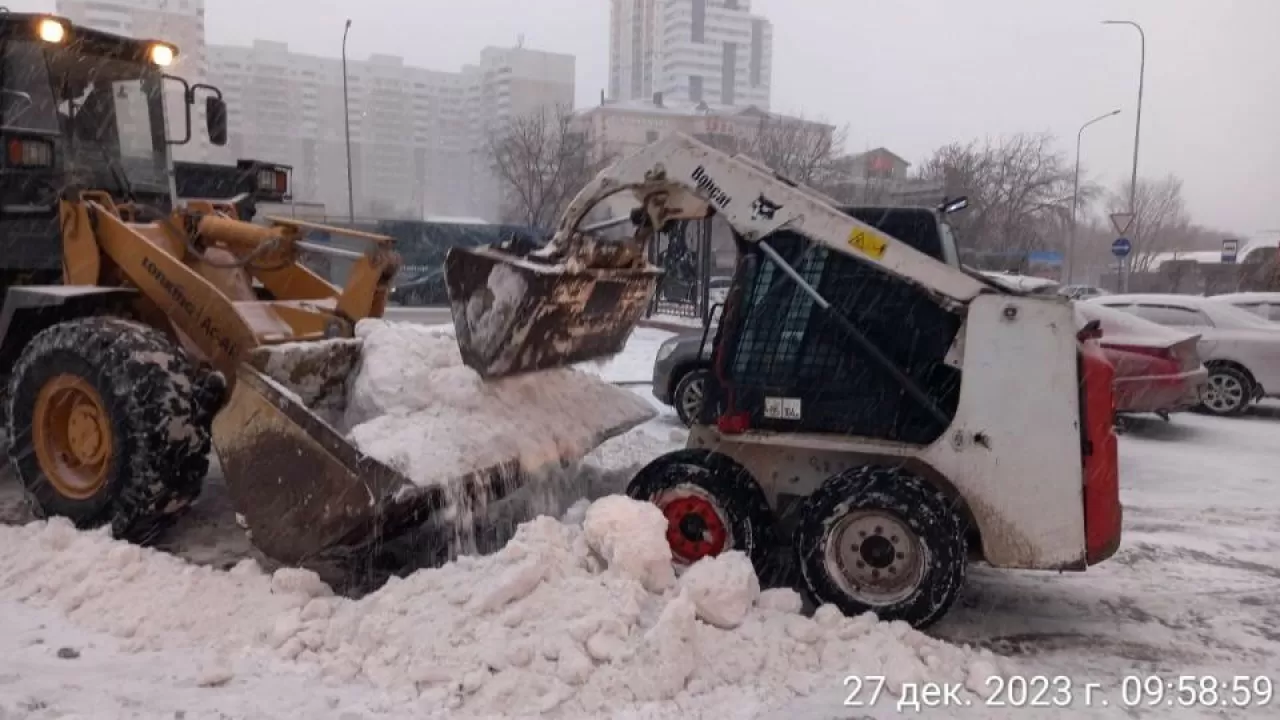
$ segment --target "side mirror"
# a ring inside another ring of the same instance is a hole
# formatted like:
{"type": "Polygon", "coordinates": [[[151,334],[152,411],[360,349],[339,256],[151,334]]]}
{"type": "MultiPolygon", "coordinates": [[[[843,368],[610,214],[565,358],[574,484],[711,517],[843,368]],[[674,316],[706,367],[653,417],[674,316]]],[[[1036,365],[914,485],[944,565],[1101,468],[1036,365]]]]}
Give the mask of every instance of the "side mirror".
{"type": "Polygon", "coordinates": [[[227,125],[227,107],[225,101],[219,96],[208,96],[206,100],[206,123],[208,136],[212,144],[216,146],[224,146],[227,141],[228,130],[227,125]]]}

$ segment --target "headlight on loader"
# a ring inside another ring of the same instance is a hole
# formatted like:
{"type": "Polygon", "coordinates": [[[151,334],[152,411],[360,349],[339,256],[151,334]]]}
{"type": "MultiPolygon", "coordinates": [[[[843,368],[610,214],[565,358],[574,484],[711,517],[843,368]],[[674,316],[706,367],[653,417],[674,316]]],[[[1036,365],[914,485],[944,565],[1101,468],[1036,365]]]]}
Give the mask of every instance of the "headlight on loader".
{"type": "Polygon", "coordinates": [[[37,29],[38,34],[41,39],[46,42],[56,44],[63,42],[67,35],[66,26],[58,20],[51,18],[43,18],[39,23],[37,29]]]}
{"type": "Polygon", "coordinates": [[[163,43],[153,43],[150,48],[148,54],[151,62],[158,67],[167,67],[172,64],[176,56],[176,50],[173,46],[163,43]]]}

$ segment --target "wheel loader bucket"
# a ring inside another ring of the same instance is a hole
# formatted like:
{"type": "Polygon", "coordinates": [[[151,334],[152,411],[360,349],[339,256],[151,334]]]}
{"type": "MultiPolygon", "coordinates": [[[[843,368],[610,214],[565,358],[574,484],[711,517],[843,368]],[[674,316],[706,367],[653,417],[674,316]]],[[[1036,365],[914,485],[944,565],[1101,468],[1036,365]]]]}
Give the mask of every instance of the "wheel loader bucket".
{"type": "Polygon", "coordinates": [[[448,497],[443,487],[420,487],[380,461],[363,454],[328,422],[307,407],[324,408],[329,397],[340,397],[360,358],[360,340],[334,340],[291,345],[286,367],[278,363],[281,353],[258,354],[240,367],[231,398],[213,422],[214,442],[235,511],[242,516],[256,546],[273,559],[292,564],[322,563],[330,558],[358,556],[419,526],[461,495],[478,504],[501,498],[522,483],[515,460],[457,478],[448,497]]]}
{"type": "Polygon", "coordinates": [[[488,247],[472,249],[452,248],[445,259],[445,277],[456,335],[463,362],[486,379],[565,366],[620,353],[647,308],[663,271],[640,262],[638,267],[598,269],[559,264],[545,264],[488,247]]]}

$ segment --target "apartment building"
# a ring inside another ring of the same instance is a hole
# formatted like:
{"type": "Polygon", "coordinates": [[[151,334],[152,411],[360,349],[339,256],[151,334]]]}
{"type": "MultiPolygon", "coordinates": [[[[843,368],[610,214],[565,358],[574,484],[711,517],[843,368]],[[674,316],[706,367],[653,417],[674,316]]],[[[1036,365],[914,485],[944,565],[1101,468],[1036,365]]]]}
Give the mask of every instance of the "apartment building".
{"type": "Polygon", "coordinates": [[[645,100],[660,92],[670,101],[713,106],[769,108],[772,48],[772,24],[766,19],[750,12],[750,0],[611,0],[610,71],[610,98],[617,102],[645,100]]]}
{"type": "MultiPolygon", "coordinates": [[[[574,101],[574,57],[524,48],[487,48],[481,51],[480,62],[453,73],[409,66],[398,56],[377,54],[363,60],[347,59],[353,193],[356,216],[420,218],[432,214],[465,215],[496,219],[498,188],[491,175],[485,143],[490,127],[508,117],[574,101]]],[[[234,157],[262,159],[294,166],[294,197],[324,204],[332,216],[347,214],[346,144],[343,117],[342,60],[291,52],[285,43],[258,40],[251,46],[209,46],[209,76],[222,89],[229,105],[230,149],[234,157]]]]}
{"type": "Polygon", "coordinates": [[[765,111],[755,107],[739,108],[720,108],[668,103],[662,93],[657,93],[652,100],[610,103],[580,111],[575,117],[578,127],[592,138],[598,153],[608,156],[626,156],[674,132],[692,136],[726,152],[751,152],[752,143],[766,128],[785,127],[813,138],[824,138],[830,143],[836,129],[830,124],[765,111]]]}
{"type": "MultiPolygon", "coordinates": [[[[168,72],[182,77],[193,83],[206,81],[207,63],[205,40],[205,0],[57,0],[55,12],[78,24],[104,31],[136,38],[161,39],[174,44],[179,48],[178,58],[168,72]]],[[[225,161],[225,153],[211,146],[204,131],[205,125],[203,102],[198,101],[192,109],[192,138],[189,144],[174,147],[175,159],[195,161],[225,161]]],[[[185,132],[185,113],[180,87],[171,84],[165,88],[170,137],[181,137],[185,132]]]]}

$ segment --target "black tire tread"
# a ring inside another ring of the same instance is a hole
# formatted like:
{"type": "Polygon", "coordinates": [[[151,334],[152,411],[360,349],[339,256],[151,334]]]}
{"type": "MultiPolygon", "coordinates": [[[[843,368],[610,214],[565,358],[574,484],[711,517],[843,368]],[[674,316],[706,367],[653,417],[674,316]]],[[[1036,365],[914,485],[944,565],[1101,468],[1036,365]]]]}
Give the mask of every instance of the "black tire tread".
{"type": "Polygon", "coordinates": [[[730,457],[706,449],[688,448],[664,454],[643,467],[627,486],[627,495],[637,500],[650,501],[663,491],[684,484],[696,484],[718,500],[729,518],[735,548],[748,555],[759,572],[764,568],[774,541],[774,517],[763,492],[749,472],[730,457]]]}
{"type": "Polygon", "coordinates": [[[818,601],[833,603],[849,616],[871,611],[884,621],[903,620],[918,628],[926,627],[942,617],[960,594],[966,576],[968,554],[967,523],[951,498],[931,484],[903,468],[876,466],[860,466],[832,476],[815,493],[805,500],[793,541],[806,590],[818,601]],[[929,548],[931,563],[919,588],[913,595],[893,605],[873,607],[864,604],[846,594],[828,573],[824,561],[824,546],[828,529],[849,511],[859,509],[882,509],[895,513],[904,520],[929,548]]]}
{"type": "Polygon", "coordinates": [[[11,440],[7,452],[33,503],[42,515],[66,514],[82,529],[110,525],[114,537],[147,543],[198,497],[208,470],[212,421],[226,389],[222,375],[195,366],[180,347],[155,328],[118,317],[94,316],[58,323],[37,334],[24,350],[11,373],[8,396],[11,440]],[[33,407],[18,407],[23,398],[32,401],[42,378],[76,370],[100,392],[113,426],[115,461],[113,476],[98,496],[79,503],[58,497],[41,472],[31,443],[30,420],[33,407]]]}

